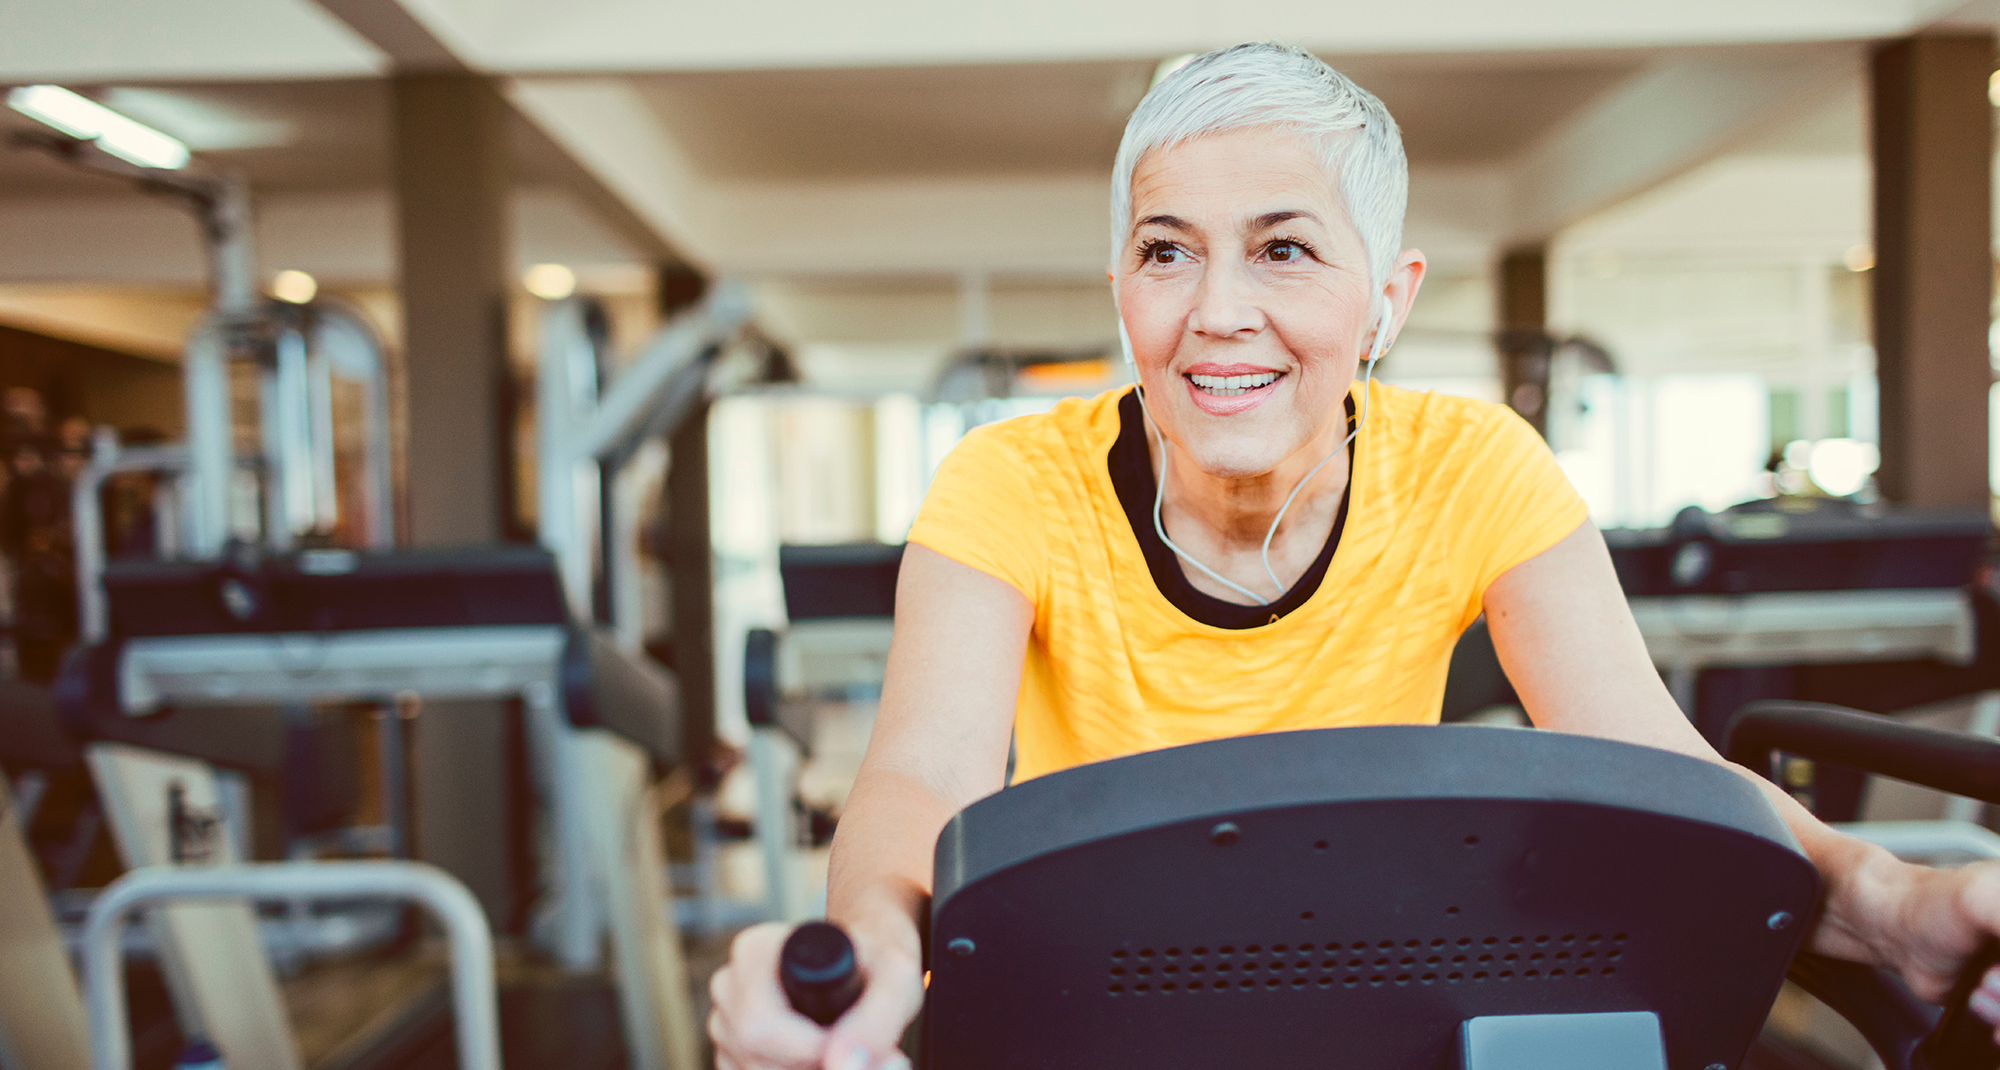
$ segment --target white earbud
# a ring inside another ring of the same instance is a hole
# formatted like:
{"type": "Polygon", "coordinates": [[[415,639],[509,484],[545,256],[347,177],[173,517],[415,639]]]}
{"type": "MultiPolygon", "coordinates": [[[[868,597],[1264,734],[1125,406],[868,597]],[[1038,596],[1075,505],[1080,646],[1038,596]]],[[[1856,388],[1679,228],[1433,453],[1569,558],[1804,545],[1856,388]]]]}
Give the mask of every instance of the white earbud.
{"type": "MultiPolygon", "coordinates": [[[[1167,482],[1168,450],[1145,402],[1143,384],[1136,391],[1144,417],[1160,450],[1160,465],[1153,508],[1155,532],[1162,542],[1178,556],[1217,582],[1261,605],[1283,598],[1286,591],[1269,562],[1269,549],[1277,527],[1294,499],[1317,472],[1352,443],[1366,423],[1371,396],[1372,372],[1388,346],[1390,310],[1387,294],[1379,299],[1376,329],[1364,376],[1362,408],[1354,428],[1338,447],[1297,482],[1274,517],[1261,546],[1260,557],[1265,571],[1277,593],[1274,598],[1267,599],[1217,573],[1173,542],[1165,532],[1162,518],[1165,486],[1167,482]]],[[[1136,359],[1120,310],[1118,326],[1120,341],[1126,361],[1137,379],[1136,359]]]]}

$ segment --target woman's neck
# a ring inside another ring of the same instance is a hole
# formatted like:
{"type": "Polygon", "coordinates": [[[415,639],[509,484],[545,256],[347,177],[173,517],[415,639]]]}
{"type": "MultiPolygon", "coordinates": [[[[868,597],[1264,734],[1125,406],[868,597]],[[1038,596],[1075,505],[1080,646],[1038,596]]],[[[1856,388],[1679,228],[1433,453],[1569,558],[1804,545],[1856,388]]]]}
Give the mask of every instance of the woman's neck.
{"type": "MultiPolygon", "coordinates": [[[[1218,477],[1198,469],[1188,455],[1163,437],[1149,439],[1156,480],[1160,469],[1160,447],[1173,451],[1168,459],[1162,519],[1170,538],[1195,558],[1233,581],[1274,600],[1278,596],[1263,568],[1263,542],[1270,533],[1270,565],[1287,590],[1313,563],[1330,535],[1350,474],[1346,449],[1347,419],[1331,420],[1326,429],[1266,473],[1248,477],[1218,477]],[[1285,509],[1274,534],[1270,529],[1281,508],[1285,509]],[[1298,493],[1287,509],[1284,503],[1297,487],[1298,493]]],[[[1232,602],[1245,602],[1244,597],[1183,562],[1183,570],[1197,589],[1232,602]]]]}

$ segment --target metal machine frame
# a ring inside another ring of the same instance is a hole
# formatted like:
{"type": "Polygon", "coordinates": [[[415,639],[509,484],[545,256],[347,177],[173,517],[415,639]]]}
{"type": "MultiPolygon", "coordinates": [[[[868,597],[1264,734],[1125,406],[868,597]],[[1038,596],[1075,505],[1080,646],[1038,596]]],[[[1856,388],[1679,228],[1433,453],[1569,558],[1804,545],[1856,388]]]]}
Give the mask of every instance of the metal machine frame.
{"type": "MultiPolygon", "coordinates": [[[[135,637],[121,645],[117,667],[118,708],[142,717],[164,704],[229,706],[414,697],[522,697],[529,712],[531,742],[553,806],[557,860],[553,914],[557,955],[568,969],[594,969],[604,928],[612,931],[628,1049],[635,1066],[693,1070],[699,1048],[676,931],[661,915],[667,896],[656,818],[651,753],[611,731],[579,726],[564,708],[566,627],[455,627],[332,632],[135,637]]],[[[213,174],[137,172],[80,143],[48,146],[84,166],[144,181],[187,202],[199,216],[212,264],[214,309],[189,341],[184,362],[188,439],[184,445],[133,451],[101,443],[77,492],[80,594],[87,641],[107,639],[113,628],[103,587],[105,556],[97,491],[117,471],[159,471],[176,485],[164,498],[176,557],[216,560],[230,544],[232,486],[246,465],[264,479],[259,542],[281,553],[330,523],[339,508],[333,489],[332,383],[336,375],[361,380],[365,390],[365,545],[384,549],[394,542],[386,370],[380,349],[359,318],[334,306],[270,306],[258,294],[250,197],[243,181],[213,174]],[[232,445],[231,362],[258,362],[262,455],[239,458],[232,445]]],[[[619,526],[618,504],[600,505],[605,482],[642,442],[681,421],[707,390],[710,368],[750,319],[747,292],[725,283],[697,309],[670,324],[628,370],[598,395],[593,351],[580,351],[554,333],[579,303],[557,306],[541,379],[542,540],[554,551],[574,619],[592,621],[591,556],[602,550],[606,569],[630,568],[629,550],[596,529],[602,516],[619,526]],[[573,379],[581,358],[591,374],[573,379]]],[[[167,930],[194,919],[161,947],[180,1013],[194,1019],[232,1019],[240,1042],[210,1031],[231,1058],[276,1067],[297,1063],[247,906],[178,903],[153,911],[167,930]],[[220,946],[198,936],[204,917],[234,934],[220,946]],[[246,984],[263,997],[240,1000],[246,984]]],[[[169,766],[184,791],[200,784],[214,806],[214,771],[203,763],[101,742],[86,749],[103,793],[130,796],[119,844],[132,864],[178,861],[178,826],[158,813],[158,771],[169,766]]],[[[329,894],[344,894],[337,864],[302,864],[295,877],[274,877],[290,897],[310,897],[321,877],[329,894]]],[[[637,615],[625,611],[612,621],[621,648],[637,653],[637,615]]]]}
{"type": "MultiPolygon", "coordinates": [[[[199,170],[167,171],[135,167],[79,140],[52,137],[35,143],[81,168],[119,177],[183,202],[196,216],[208,252],[213,303],[183,353],[184,397],[189,435],[184,445],[124,450],[102,435],[74,489],[80,621],[85,642],[104,639],[110,626],[102,585],[105,551],[99,493],[106,479],[120,472],[156,472],[168,477],[169,489],[156,498],[162,545],[178,558],[216,558],[231,538],[230,502],[236,477],[246,467],[262,481],[258,540],[280,551],[337,520],[333,387],[336,378],[359,380],[363,388],[365,543],[388,546],[394,537],[387,373],[380,343],[358,315],[330,303],[301,307],[268,302],[259,294],[251,194],[242,177],[199,170]],[[239,360],[256,364],[263,435],[258,456],[238,457],[234,448],[230,364],[239,360]]],[[[241,903],[200,907],[177,904],[154,911],[156,942],[183,1022],[224,1024],[216,1035],[239,1056],[276,1068],[298,1062],[254,917],[241,903]]],[[[199,789],[213,806],[220,804],[216,773],[204,763],[139,748],[90,743],[84,750],[101,795],[125,799],[113,806],[114,834],[127,861],[174,854],[178,827],[156,825],[158,799],[138,798],[163,768],[181,790],[199,789]]],[[[301,870],[294,897],[311,899],[311,881],[331,870],[301,870]]],[[[225,858],[235,845],[222,836],[214,848],[225,858]]]]}
{"type": "MultiPolygon", "coordinates": [[[[709,392],[716,361],[746,327],[752,310],[747,290],[722,282],[696,309],[668,323],[617,378],[602,387],[599,381],[601,339],[591,328],[587,301],[574,298],[552,305],[542,323],[537,402],[539,538],[555,556],[571,614],[583,622],[597,618],[594,594],[599,569],[610,583],[609,632],[617,649],[643,658],[641,608],[633,597],[618,597],[622,579],[628,595],[637,590],[636,522],[625,496],[614,492],[621,471],[643,443],[669,434],[695,411],[709,392]]],[[[587,776],[588,792],[570,812],[582,820],[584,837],[565,832],[565,852],[587,845],[594,867],[599,915],[612,937],[612,960],[631,1065],[642,1070],[660,1066],[694,1070],[699,1046],[658,824],[659,785],[641,748],[609,731],[577,732],[566,760],[587,776]]]]}
{"type": "Polygon", "coordinates": [[[1669,690],[1683,710],[1693,712],[1697,676],[1703,668],[1933,658],[1958,665],[1971,662],[1976,636],[1970,595],[1958,588],[1921,588],[1838,591],[1765,592],[1727,595],[1699,594],[1631,597],[1629,603],[1653,662],[1667,672],[1669,690]]]}
{"type": "Polygon", "coordinates": [[[405,900],[422,904],[443,928],[448,942],[459,1066],[467,1070],[499,1070],[501,1062],[492,944],[483,911],[465,886],[433,866],[400,862],[367,862],[244,864],[215,867],[147,867],[131,870],[109,886],[90,908],[84,936],[83,984],[91,1036],[93,1070],[129,1070],[132,1064],[119,933],[130,913],[155,903],[221,899],[233,905],[247,899],[289,900],[304,896],[348,896],[405,900]]]}

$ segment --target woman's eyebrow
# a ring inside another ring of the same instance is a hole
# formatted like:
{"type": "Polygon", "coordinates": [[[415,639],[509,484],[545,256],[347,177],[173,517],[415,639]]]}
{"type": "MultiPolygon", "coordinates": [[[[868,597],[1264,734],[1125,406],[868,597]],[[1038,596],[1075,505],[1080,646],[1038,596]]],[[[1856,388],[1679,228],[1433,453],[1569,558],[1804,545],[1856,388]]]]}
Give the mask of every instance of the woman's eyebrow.
{"type": "Polygon", "coordinates": [[[1183,232],[1190,232],[1194,229],[1192,225],[1178,217],[1166,214],[1156,214],[1142,218],[1136,226],[1156,225],[1183,232]]]}
{"type": "Polygon", "coordinates": [[[1295,219],[1302,219],[1325,225],[1318,215],[1308,210],[1280,210],[1262,214],[1252,220],[1250,230],[1259,231],[1275,226],[1280,223],[1295,219]]]}

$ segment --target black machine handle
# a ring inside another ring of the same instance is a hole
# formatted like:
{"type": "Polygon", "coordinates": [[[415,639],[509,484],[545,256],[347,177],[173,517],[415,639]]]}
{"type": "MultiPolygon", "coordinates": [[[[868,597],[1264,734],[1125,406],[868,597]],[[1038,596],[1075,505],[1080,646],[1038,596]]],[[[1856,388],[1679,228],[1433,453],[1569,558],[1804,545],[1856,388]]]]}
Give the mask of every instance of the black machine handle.
{"type": "Polygon", "coordinates": [[[2000,740],[1916,725],[1828,704],[1786,701],[1752,703],[1739,712],[1730,725],[1725,751],[1729,760],[1767,773],[1771,752],[1778,751],[1837,764],[1990,803],[2000,803],[2000,740]]]}
{"type": "Polygon", "coordinates": [[[1988,970],[2000,964],[2000,942],[1989,941],[1972,959],[1960,976],[1946,1002],[1946,1009],[1936,1028],[1918,1047],[1915,1065],[1930,1070],[1947,1070],[2000,1067],[2000,1046],[1994,1042],[1995,1026],[1985,1021],[1970,1009],[1969,1000],[1988,970]]]}
{"type": "Polygon", "coordinates": [[[1802,951],[1794,958],[1786,978],[1825,1004],[1855,1027],[1890,1070],[1919,1070],[1925,1065],[1915,1060],[1918,1047],[1934,1031],[1939,1020],[1938,1008],[1916,997],[1897,977],[1866,965],[1802,951]]]}
{"type": "MultiPolygon", "coordinates": [[[[1914,725],[1829,704],[1775,701],[1750,704],[1737,714],[1730,726],[1724,751],[1728,759],[1768,775],[1773,751],[1833,763],[1990,803],[2000,803],[2000,740],[1914,725]]],[[[1992,1040],[1994,1029],[1970,1010],[1967,1002],[1986,972],[2000,962],[2000,943],[1990,942],[1971,958],[1955,983],[1942,1017],[1933,1017],[1892,974],[1802,953],[1792,968],[1791,978],[1857,1026],[1892,1070],[1995,1070],[2000,1067],[2000,1049],[1992,1040]]]]}
{"type": "Polygon", "coordinates": [[[780,983],[792,1008],[822,1026],[830,1025],[849,1009],[861,994],[863,988],[854,946],[843,930],[829,923],[814,921],[799,925],[787,939],[781,951],[779,965],[780,983]]]}

